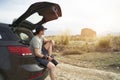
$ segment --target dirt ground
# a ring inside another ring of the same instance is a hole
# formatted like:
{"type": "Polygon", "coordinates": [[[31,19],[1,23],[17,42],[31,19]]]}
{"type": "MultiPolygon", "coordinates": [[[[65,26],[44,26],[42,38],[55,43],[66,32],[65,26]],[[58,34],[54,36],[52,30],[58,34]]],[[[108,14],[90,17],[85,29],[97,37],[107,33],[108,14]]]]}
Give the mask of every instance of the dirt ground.
{"type": "MultiPolygon", "coordinates": [[[[111,72],[104,71],[95,69],[84,68],[71,65],[69,64],[61,63],[57,66],[56,71],[57,72],[56,75],[57,76],[56,80],[120,80],[120,74],[115,73],[111,72]]],[[[49,75],[46,80],[50,80],[49,75]]]]}
{"type": "MultiPolygon", "coordinates": [[[[57,52],[54,54],[56,55],[55,57],[59,62],[59,64],[56,69],[56,80],[120,80],[120,51],[118,43],[119,43],[120,38],[118,36],[117,42],[115,37],[115,39],[110,37],[110,40],[112,40],[112,42],[108,44],[106,41],[107,40],[109,40],[108,37],[102,37],[106,39],[102,41],[100,42],[103,43],[109,48],[107,48],[101,47],[101,45],[100,43],[98,47],[98,42],[101,40],[97,39],[88,41],[83,39],[84,40],[79,39],[79,35],[78,37],[78,41],[74,36],[71,40],[68,45],[59,45],[55,46],[55,50],[53,51],[57,52]],[[111,46],[111,47],[109,46],[114,44],[116,44],[116,46],[111,46]]],[[[50,80],[49,76],[48,78],[47,76],[46,80],[50,80]]],[[[59,39],[58,37],[58,40],[62,40],[64,38],[59,39]]],[[[58,42],[57,40],[56,42],[58,42]]],[[[61,42],[60,44],[62,44],[61,42]]],[[[53,40],[53,37],[52,38],[53,40]]]]}

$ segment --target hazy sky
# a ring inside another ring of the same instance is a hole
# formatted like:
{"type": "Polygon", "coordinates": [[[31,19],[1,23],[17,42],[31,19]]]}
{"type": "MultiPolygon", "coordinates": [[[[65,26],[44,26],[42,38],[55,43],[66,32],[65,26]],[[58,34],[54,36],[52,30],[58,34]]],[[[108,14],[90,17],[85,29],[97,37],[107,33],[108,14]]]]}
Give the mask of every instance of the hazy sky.
{"type": "MultiPolygon", "coordinates": [[[[48,22],[49,23],[44,24],[44,26],[48,28],[47,34],[53,34],[58,33],[61,31],[68,29],[74,34],[80,34],[81,29],[84,28],[90,28],[98,32],[96,33],[98,34],[114,32],[116,33],[120,32],[120,0],[0,0],[0,22],[8,23],[12,23],[13,19],[18,17],[25,12],[30,5],[31,4],[35,2],[42,1],[48,1],[57,3],[61,6],[62,10],[62,12],[63,16],[60,18],[56,20],[48,22]]],[[[38,20],[38,19],[39,18],[36,17],[32,18],[33,21],[38,20]]]]}

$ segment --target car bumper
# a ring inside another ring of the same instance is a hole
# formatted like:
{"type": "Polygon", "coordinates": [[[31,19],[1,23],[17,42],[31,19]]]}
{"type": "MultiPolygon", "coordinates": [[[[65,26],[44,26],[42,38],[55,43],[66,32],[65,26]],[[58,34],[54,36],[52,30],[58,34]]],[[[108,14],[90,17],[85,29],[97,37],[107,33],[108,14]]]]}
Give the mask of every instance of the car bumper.
{"type": "Polygon", "coordinates": [[[9,71],[6,71],[6,72],[7,79],[5,80],[44,80],[47,76],[49,71],[48,68],[45,68],[40,66],[36,64],[22,64],[24,65],[19,65],[13,68],[9,71]]]}
{"type": "Polygon", "coordinates": [[[22,65],[20,66],[25,72],[29,74],[26,78],[28,78],[25,80],[44,80],[48,74],[48,69],[42,66],[40,66],[36,64],[29,64],[25,65],[22,65]]]}

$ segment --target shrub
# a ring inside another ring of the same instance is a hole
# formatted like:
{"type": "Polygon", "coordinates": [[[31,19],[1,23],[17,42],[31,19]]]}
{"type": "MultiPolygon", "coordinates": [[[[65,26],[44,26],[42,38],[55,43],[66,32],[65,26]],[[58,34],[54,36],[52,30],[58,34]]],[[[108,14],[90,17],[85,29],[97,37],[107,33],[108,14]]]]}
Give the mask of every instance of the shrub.
{"type": "Polygon", "coordinates": [[[114,36],[111,41],[111,45],[114,51],[119,51],[120,49],[120,36],[114,36]]]}
{"type": "Polygon", "coordinates": [[[56,43],[63,45],[68,45],[70,41],[71,35],[70,36],[70,31],[68,30],[64,30],[66,31],[63,31],[60,35],[56,36],[56,41],[54,42],[58,42],[56,43]]]}
{"type": "Polygon", "coordinates": [[[96,46],[97,50],[103,49],[107,49],[111,47],[111,37],[110,36],[106,36],[104,37],[100,37],[102,38],[98,39],[96,46]]]}
{"type": "Polygon", "coordinates": [[[60,44],[67,45],[69,44],[69,36],[67,35],[62,35],[60,36],[61,38],[60,44]]]}

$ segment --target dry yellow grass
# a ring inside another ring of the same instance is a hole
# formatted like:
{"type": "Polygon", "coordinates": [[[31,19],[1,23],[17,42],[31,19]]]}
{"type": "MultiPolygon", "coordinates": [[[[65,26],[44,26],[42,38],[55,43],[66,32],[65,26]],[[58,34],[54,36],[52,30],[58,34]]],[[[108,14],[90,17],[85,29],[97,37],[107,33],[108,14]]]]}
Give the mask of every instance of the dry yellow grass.
{"type": "MultiPolygon", "coordinates": [[[[55,40],[56,46],[58,51],[64,51],[65,53],[65,50],[69,50],[70,54],[71,53],[76,51],[76,53],[80,53],[77,51],[84,51],[89,52],[98,51],[96,52],[100,51],[104,52],[108,51],[106,52],[114,51],[112,52],[116,51],[120,51],[120,35],[116,36],[109,35],[96,38],[92,39],[89,38],[84,40],[85,39],[81,39],[79,35],[79,37],[77,36],[69,36],[71,35],[67,33],[69,32],[65,33],[67,34],[63,33],[61,35],[49,37],[47,38],[55,40]]],[[[68,51],[67,52],[68,54],[68,51]]]]}
{"type": "Polygon", "coordinates": [[[66,31],[62,31],[59,35],[47,37],[50,39],[53,39],[57,45],[61,44],[62,45],[68,45],[70,41],[71,35],[70,36],[70,31],[68,30],[64,30],[66,31]]]}
{"type": "Polygon", "coordinates": [[[113,36],[113,38],[111,40],[111,44],[113,51],[120,51],[120,36],[113,36]]]}
{"type": "MultiPolygon", "coordinates": [[[[75,39],[74,40],[72,39],[69,40],[69,44],[65,45],[61,44],[63,43],[56,44],[55,49],[59,52],[55,53],[56,57],[56,58],[60,63],[64,63],[63,64],[59,70],[59,71],[58,75],[61,80],[67,80],[67,79],[72,80],[74,80],[70,78],[72,77],[64,76],[64,79],[62,79],[63,77],[61,71],[68,74],[69,75],[73,76],[72,72],[77,71],[79,69],[80,69],[80,73],[79,71],[78,74],[81,73],[81,74],[85,73],[86,74],[81,76],[80,75],[80,79],[81,77],[82,79],[84,75],[86,77],[86,75],[89,71],[90,73],[89,75],[88,73],[88,78],[92,80],[99,80],[97,79],[104,80],[118,80],[120,79],[115,79],[111,73],[112,72],[116,74],[118,73],[120,74],[120,41],[120,36],[112,36],[108,35],[110,36],[105,36],[101,37],[98,39],[82,40],[77,37],[77,38],[73,36],[71,37],[75,39]],[[73,69],[73,71],[71,69],[72,66],[79,68],[77,70],[73,69]],[[100,71],[96,73],[96,69],[99,69],[100,71]],[[80,68],[85,68],[85,71],[80,68]],[[70,66],[66,67],[66,64],[70,66]],[[101,69],[103,71],[101,74],[101,69]],[[96,50],[96,48],[98,49],[100,50],[96,50]],[[109,70],[110,72],[110,73],[108,72],[109,70]],[[92,69],[93,71],[90,70],[92,69]],[[96,46],[97,44],[97,48],[96,46]],[[113,49],[114,47],[114,51],[113,49]],[[86,73],[85,72],[86,70],[86,73]],[[92,77],[93,76],[95,77],[92,77]]],[[[55,38],[51,37],[51,39],[55,39],[57,41],[55,38]]],[[[75,80],[78,80],[76,79],[78,78],[74,77],[75,80]]],[[[87,78],[85,79],[82,80],[88,80],[87,78]]],[[[118,77],[119,76],[115,77],[118,78],[118,77]]],[[[75,75],[76,77],[76,74],[75,75]]]]}
{"type": "Polygon", "coordinates": [[[56,50],[57,48],[59,54],[60,54],[59,58],[60,57],[62,57],[62,60],[61,59],[61,58],[60,59],[60,60],[68,63],[73,64],[78,66],[96,68],[102,68],[102,69],[106,67],[109,67],[109,69],[115,69],[117,72],[117,65],[119,68],[120,64],[120,58],[119,60],[120,55],[120,51],[119,53],[120,47],[120,36],[114,36],[108,35],[110,36],[105,36],[101,37],[98,39],[91,41],[92,40],[88,41],[82,41],[80,40],[76,41],[78,40],[73,41],[75,40],[70,40],[69,44],[67,45],[56,45],[56,50]],[[112,49],[118,49],[118,51],[117,52],[112,49]],[[96,46],[97,44],[97,48],[96,46]],[[96,50],[97,49],[99,50],[96,50]]]}

